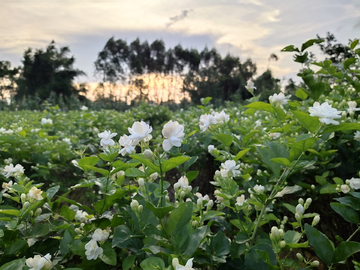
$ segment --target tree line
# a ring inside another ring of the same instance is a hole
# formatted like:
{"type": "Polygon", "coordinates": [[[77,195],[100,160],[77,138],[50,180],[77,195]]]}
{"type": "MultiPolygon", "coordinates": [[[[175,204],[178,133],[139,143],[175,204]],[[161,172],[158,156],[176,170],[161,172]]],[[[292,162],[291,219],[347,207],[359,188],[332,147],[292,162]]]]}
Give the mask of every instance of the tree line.
{"type": "MultiPolygon", "coordinates": [[[[252,96],[245,87],[248,80],[253,80],[257,90],[256,94],[262,94],[261,100],[266,100],[269,95],[280,90],[280,80],[273,77],[271,70],[267,70],[255,78],[257,68],[255,63],[249,58],[242,62],[240,58],[229,54],[223,56],[214,48],[209,50],[206,46],[202,51],[184,48],[179,44],[173,48],[167,48],[162,40],[156,40],[151,43],[137,39],[129,43],[121,39],[116,40],[112,37],[107,42],[94,63],[95,74],[100,78],[99,88],[103,88],[107,85],[113,87],[124,85],[131,91],[137,91],[136,99],[140,101],[149,100],[148,91],[152,80],[162,80],[167,76],[180,78],[181,84],[177,82],[179,89],[182,93],[187,93],[193,103],[199,104],[201,99],[210,96],[215,100],[240,102],[252,96]]],[[[67,47],[56,48],[54,40],[44,49],[28,49],[23,53],[22,66],[12,68],[10,63],[6,61],[0,61],[0,95],[3,99],[6,93],[10,94],[16,101],[36,96],[45,101],[53,93],[58,96],[67,97],[73,96],[82,97],[86,95],[87,89],[86,85],[75,86],[74,82],[75,78],[86,73],[73,67],[75,60],[74,56],[69,56],[71,50],[67,47]]],[[[348,46],[337,44],[334,36],[328,32],[326,39],[326,44],[319,45],[322,52],[335,63],[350,52],[348,46]]],[[[290,79],[284,90],[291,92],[295,91],[298,86],[290,79]]],[[[275,54],[271,54],[270,59],[275,60],[279,59],[275,54]]]]}

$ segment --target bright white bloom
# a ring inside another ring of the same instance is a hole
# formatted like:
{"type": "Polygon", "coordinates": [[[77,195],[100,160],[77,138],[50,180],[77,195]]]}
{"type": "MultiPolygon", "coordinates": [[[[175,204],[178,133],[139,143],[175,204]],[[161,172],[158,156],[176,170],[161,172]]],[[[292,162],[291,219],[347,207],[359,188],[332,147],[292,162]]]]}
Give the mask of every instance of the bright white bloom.
{"type": "Polygon", "coordinates": [[[354,190],[360,189],[360,179],[358,178],[352,178],[348,181],[350,181],[350,184],[351,188],[356,189],[354,190]]]}
{"type": "Polygon", "coordinates": [[[149,176],[149,177],[151,181],[152,181],[156,180],[159,176],[160,175],[156,172],[155,172],[153,173],[149,176]]]}
{"type": "Polygon", "coordinates": [[[93,239],[89,241],[85,246],[86,251],[85,254],[87,258],[87,260],[96,260],[102,253],[103,255],[103,250],[102,248],[98,246],[97,242],[93,239]]]}
{"type": "Polygon", "coordinates": [[[101,138],[100,144],[102,147],[113,146],[115,143],[113,139],[111,139],[117,135],[117,133],[112,133],[109,131],[105,130],[104,132],[98,134],[98,137],[101,138]]]}
{"type": "Polygon", "coordinates": [[[291,95],[286,96],[282,93],[278,93],[280,94],[275,94],[271,96],[269,96],[269,100],[272,105],[283,105],[287,104],[291,96],[291,95]]]}
{"type": "Polygon", "coordinates": [[[222,191],[216,190],[215,189],[214,194],[216,198],[216,202],[220,203],[221,202],[225,199],[224,198],[220,196],[217,195],[222,193],[220,192],[222,191]]]}
{"type": "Polygon", "coordinates": [[[42,117],[41,122],[42,125],[51,124],[49,125],[53,124],[53,123],[52,119],[43,118],[42,117]]]}
{"type": "Polygon", "coordinates": [[[248,190],[249,193],[252,194],[254,193],[253,191],[254,190],[255,192],[256,193],[259,194],[263,193],[265,190],[264,186],[260,185],[258,185],[256,184],[253,188],[253,190],[251,189],[250,187],[248,190]]]}
{"type": "Polygon", "coordinates": [[[193,258],[192,258],[188,260],[185,266],[179,265],[181,264],[177,265],[176,266],[176,270],[193,270],[195,269],[191,267],[193,267],[193,258]]]}
{"type": "Polygon", "coordinates": [[[133,140],[135,145],[137,144],[141,141],[147,142],[147,141],[151,140],[152,136],[150,133],[152,132],[152,127],[143,121],[139,122],[138,121],[134,123],[133,124],[131,128],[128,128],[129,133],[132,134],[128,137],[133,140]]]}
{"type": "Polygon", "coordinates": [[[224,162],[226,163],[222,163],[221,166],[221,173],[222,177],[235,177],[239,175],[240,175],[240,171],[238,170],[240,166],[241,165],[236,165],[236,162],[233,160],[228,160],[224,162]]]}
{"type": "Polygon", "coordinates": [[[276,133],[270,133],[269,135],[271,139],[278,139],[281,135],[281,133],[280,133],[274,132],[276,133]]]}
{"type": "Polygon", "coordinates": [[[217,150],[214,145],[208,145],[208,152],[211,154],[215,151],[217,150]]]}
{"type": "Polygon", "coordinates": [[[215,124],[217,123],[213,115],[205,114],[200,116],[200,124],[199,122],[201,132],[205,132],[209,127],[210,125],[215,124]]]}
{"type": "Polygon", "coordinates": [[[185,190],[191,191],[192,189],[192,188],[189,184],[188,178],[186,176],[182,176],[178,181],[177,184],[178,184],[177,186],[185,190]]]}
{"type": "Polygon", "coordinates": [[[242,195],[236,198],[236,202],[237,201],[235,204],[239,206],[242,206],[246,200],[245,201],[245,197],[243,193],[242,195]]]}
{"type": "Polygon", "coordinates": [[[356,101],[349,101],[348,103],[347,101],[349,108],[347,110],[350,115],[353,115],[355,111],[359,111],[360,109],[360,108],[356,108],[357,104],[356,101]]]}
{"type": "Polygon", "coordinates": [[[313,104],[313,107],[309,107],[310,116],[317,117],[319,117],[320,122],[326,124],[333,124],[338,126],[339,122],[334,120],[342,117],[338,114],[341,114],[341,111],[337,111],[337,109],[333,108],[326,102],[320,105],[318,101],[313,104]]]}
{"type": "Polygon", "coordinates": [[[3,182],[2,187],[3,188],[2,192],[4,193],[9,190],[10,190],[12,185],[13,185],[13,181],[11,181],[7,182],[9,183],[3,182]]]}
{"type": "Polygon", "coordinates": [[[13,163],[8,165],[7,164],[3,170],[2,169],[2,174],[7,178],[14,176],[18,177],[22,175],[24,173],[24,169],[22,165],[18,164],[14,167],[13,163]]]}
{"type": "Polygon", "coordinates": [[[62,141],[70,145],[71,145],[71,140],[68,138],[63,138],[62,141]]]}
{"type": "Polygon", "coordinates": [[[87,107],[83,105],[80,109],[80,110],[84,111],[88,110],[88,107],[87,107]]]}
{"type": "Polygon", "coordinates": [[[28,270],[41,270],[43,269],[48,270],[52,268],[51,260],[51,256],[49,253],[43,257],[39,255],[35,255],[34,258],[28,258],[26,261],[26,265],[31,268],[28,270]]]}
{"type": "Polygon", "coordinates": [[[300,204],[299,203],[296,207],[296,213],[299,213],[297,214],[302,215],[304,212],[304,207],[300,204]]]}
{"type": "Polygon", "coordinates": [[[350,192],[350,187],[347,185],[341,185],[341,191],[345,194],[349,192],[350,192]]]}
{"type": "Polygon", "coordinates": [[[122,147],[124,147],[118,152],[123,156],[125,156],[126,153],[133,153],[135,151],[135,147],[137,143],[134,146],[133,140],[128,137],[130,136],[124,135],[120,137],[119,142],[122,147]]]}
{"type": "Polygon", "coordinates": [[[169,122],[165,124],[163,128],[162,133],[165,138],[165,139],[162,144],[164,151],[169,151],[172,147],[173,146],[180,147],[181,145],[182,140],[185,136],[184,131],[184,126],[179,124],[176,120],[174,123],[171,119],[169,122]]]}
{"type": "Polygon", "coordinates": [[[256,86],[255,88],[253,81],[249,80],[248,79],[247,84],[245,87],[249,92],[253,93],[253,90],[256,90],[256,86]]]}
{"type": "Polygon", "coordinates": [[[39,189],[34,186],[34,187],[31,188],[28,193],[27,196],[30,199],[41,200],[44,198],[41,196],[42,192],[41,189],[39,189]]]}
{"type": "Polygon", "coordinates": [[[360,131],[356,131],[354,135],[354,140],[359,141],[360,141],[360,131]]]}
{"type": "Polygon", "coordinates": [[[81,210],[77,210],[76,209],[75,214],[76,212],[75,219],[81,222],[87,221],[89,219],[86,216],[90,215],[86,212],[81,210]]]}
{"type": "Polygon", "coordinates": [[[214,116],[214,118],[217,124],[218,123],[223,124],[227,123],[230,119],[229,115],[227,115],[224,111],[223,109],[220,113],[216,112],[214,116]]]}
{"type": "Polygon", "coordinates": [[[109,231],[105,229],[106,230],[96,229],[93,234],[92,237],[93,240],[98,241],[100,242],[105,241],[109,238],[109,231]]]}

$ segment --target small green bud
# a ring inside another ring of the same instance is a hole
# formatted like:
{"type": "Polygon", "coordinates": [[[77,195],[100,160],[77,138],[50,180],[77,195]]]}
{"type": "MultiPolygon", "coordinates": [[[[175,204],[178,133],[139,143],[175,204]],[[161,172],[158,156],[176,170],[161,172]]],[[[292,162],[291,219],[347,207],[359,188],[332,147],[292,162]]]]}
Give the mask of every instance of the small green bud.
{"type": "Polygon", "coordinates": [[[315,260],[316,261],[311,262],[310,266],[312,267],[316,267],[319,266],[320,262],[319,264],[319,261],[315,260]]]}
{"type": "Polygon", "coordinates": [[[153,155],[153,153],[150,149],[146,149],[144,152],[144,156],[148,159],[152,159],[153,155]]]}
{"type": "Polygon", "coordinates": [[[301,253],[297,253],[296,256],[297,257],[299,261],[303,261],[304,259],[301,253]]]}

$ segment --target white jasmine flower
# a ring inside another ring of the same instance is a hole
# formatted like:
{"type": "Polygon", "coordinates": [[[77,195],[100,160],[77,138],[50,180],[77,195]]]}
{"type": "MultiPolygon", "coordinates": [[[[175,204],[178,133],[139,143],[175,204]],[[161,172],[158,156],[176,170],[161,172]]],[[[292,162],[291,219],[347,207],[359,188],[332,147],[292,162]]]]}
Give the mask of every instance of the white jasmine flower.
{"type": "Polygon", "coordinates": [[[215,124],[217,123],[213,115],[205,114],[203,115],[201,115],[200,120],[200,124],[199,122],[201,132],[205,132],[209,127],[210,125],[215,124]]]}
{"type": "Polygon", "coordinates": [[[41,189],[39,189],[34,186],[34,187],[31,188],[28,193],[27,196],[30,199],[41,200],[44,198],[41,196],[42,192],[41,189]]]}
{"type": "Polygon", "coordinates": [[[134,123],[133,124],[131,128],[128,128],[129,133],[132,134],[128,137],[133,140],[134,140],[135,145],[139,143],[141,141],[147,142],[147,141],[151,140],[152,136],[150,133],[152,132],[152,127],[143,121],[139,122],[138,121],[134,123]]]}
{"type": "Polygon", "coordinates": [[[220,113],[218,113],[216,112],[214,116],[215,122],[218,123],[223,124],[227,123],[230,119],[229,115],[227,115],[224,111],[223,109],[220,113]]]}
{"type": "Polygon", "coordinates": [[[358,178],[351,178],[349,181],[349,183],[351,187],[351,188],[356,189],[354,190],[360,189],[360,179],[358,178]]]}
{"type": "Polygon", "coordinates": [[[222,177],[235,177],[239,175],[240,175],[240,171],[238,170],[240,166],[241,165],[236,165],[236,162],[233,160],[228,160],[224,162],[226,163],[222,163],[221,166],[221,173],[222,177]]]}
{"type": "Polygon", "coordinates": [[[354,140],[359,141],[360,141],[360,131],[356,131],[354,135],[354,140]]]}
{"type": "Polygon", "coordinates": [[[216,202],[219,203],[223,201],[225,199],[222,197],[217,195],[222,193],[218,190],[216,190],[215,189],[214,194],[216,198],[216,202]]]}
{"type": "Polygon", "coordinates": [[[249,80],[248,79],[247,84],[245,87],[249,92],[253,94],[253,90],[256,90],[256,86],[255,88],[253,81],[249,80]]]}
{"type": "Polygon", "coordinates": [[[341,185],[341,191],[345,194],[349,192],[350,192],[350,187],[347,185],[341,185]]]}
{"type": "Polygon", "coordinates": [[[71,140],[68,138],[63,138],[62,141],[70,145],[71,145],[71,140]]]}
{"type": "Polygon", "coordinates": [[[281,133],[280,133],[274,132],[276,133],[271,133],[269,134],[270,138],[274,140],[274,139],[278,139],[281,135],[281,133]]]}
{"type": "Polygon", "coordinates": [[[53,124],[53,123],[52,119],[43,118],[42,117],[41,122],[42,125],[51,124],[49,125],[53,124]]]}
{"type": "Polygon", "coordinates": [[[165,124],[163,128],[162,133],[165,138],[165,139],[162,144],[164,151],[169,151],[172,147],[173,146],[180,147],[181,145],[182,140],[185,136],[184,131],[184,126],[179,124],[176,120],[174,123],[171,119],[169,122],[165,124]]]}
{"type": "Polygon", "coordinates": [[[80,110],[84,111],[88,110],[88,107],[87,107],[83,105],[80,109],[80,110]]]}
{"type": "Polygon", "coordinates": [[[153,173],[149,176],[149,177],[151,181],[152,181],[156,180],[159,176],[160,175],[156,172],[155,172],[153,173]]]}
{"type": "Polygon", "coordinates": [[[104,132],[98,134],[98,137],[101,138],[100,144],[102,147],[113,146],[115,143],[113,139],[111,139],[117,135],[117,133],[112,133],[109,131],[105,130],[104,132]]]}
{"type": "Polygon", "coordinates": [[[347,101],[349,108],[347,110],[350,115],[353,115],[355,111],[359,111],[360,109],[360,108],[356,108],[357,104],[356,101],[349,101],[348,103],[347,101]]]}
{"type": "Polygon", "coordinates": [[[12,185],[13,185],[13,181],[11,181],[7,182],[9,183],[3,182],[2,187],[3,188],[2,192],[4,193],[9,190],[10,190],[12,185]]]}
{"type": "Polygon", "coordinates": [[[275,94],[271,96],[269,96],[269,100],[272,105],[283,105],[287,104],[291,96],[291,95],[286,96],[282,93],[278,93],[280,94],[275,94]]]}
{"type": "Polygon", "coordinates": [[[333,124],[338,126],[339,122],[334,120],[342,117],[338,114],[341,114],[341,111],[337,111],[337,109],[333,108],[326,102],[320,105],[318,101],[313,104],[313,107],[309,107],[310,116],[317,117],[319,117],[320,122],[326,124],[333,124]]]}
{"type": "Polygon", "coordinates": [[[122,147],[124,147],[118,152],[123,156],[125,156],[126,153],[133,153],[135,151],[135,147],[137,143],[136,142],[135,146],[133,140],[128,137],[130,136],[124,135],[120,137],[119,142],[122,147]]]}
{"type": "Polygon", "coordinates": [[[28,258],[26,261],[26,265],[31,268],[28,270],[41,270],[43,269],[48,270],[52,268],[51,260],[51,256],[49,253],[43,257],[39,255],[35,255],[34,258],[28,258]]]}
{"type": "Polygon", "coordinates": [[[90,215],[86,212],[81,210],[77,210],[76,209],[75,214],[76,212],[75,219],[81,222],[84,222],[88,220],[88,218],[86,216],[90,215]]]}
{"type": "Polygon", "coordinates": [[[97,242],[93,239],[89,241],[85,246],[86,251],[85,254],[87,258],[87,260],[96,260],[102,253],[103,255],[103,250],[102,248],[98,246],[97,242]]]}
{"type": "Polygon", "coordinates": [[[177,182],[178,185],[177,186],[185,190],[190,191],[192,190],[192,188],[189,184],[188,178],[186,176],[182,176],[177,182]]]}
{"type": "Polygon", "coordinates": [[[256,193],[259,194],[263,193],[265,190],[264,186],[260,185],[258,185],[256,184],[253,188],[253,190],[251,189],[250,187],[248,190],[249,193],[252,194],[254,193],[253,191],[254,190],[255,192],[256,193]]]}
{"type": "Polygon", "coordinates": [[[245,201],[245,197],[243,193],[242,195],[236,198],[236,202],[235,205],[242,206],[246,200],[245,201]]]}
{"type": "Polygon", "coordinates": [[[93,240],[98,241],[100,242],[105,241],[109,238],[109,231],[105,229],[106,230],[96,229],[93,234],[92,237],[93,240]]]}
{"type": "Polygon", "coordinates": [[[211,154],[215,151],[217,150],[214,145],[208,145],[208,152],[211,154]]]}
{"type": "Polygon", "coordinates": [[[176,265],[176,270],[193,270],[195,269],[191,267],[193,267],[193,258],[192,258],[188,260],[185,266],[179,265],[181,264],[176,265]]]}

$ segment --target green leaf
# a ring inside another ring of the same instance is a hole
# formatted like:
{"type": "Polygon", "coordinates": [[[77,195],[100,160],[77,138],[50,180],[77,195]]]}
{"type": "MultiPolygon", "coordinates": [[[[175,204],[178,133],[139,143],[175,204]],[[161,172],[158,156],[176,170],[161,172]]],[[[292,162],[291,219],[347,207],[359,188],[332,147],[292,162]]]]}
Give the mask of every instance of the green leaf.
{"type": "Polygon", "coordinates": [[[17,259],[12,261],[5,264],[0,267],[0,270],[20,270],[24,268],[25,264],[26,258],[20,258],[22,259],[17,259]]]}
{"type": "Polygon", "coordinates": [[[119,154],[120,153],[116,152],[108,155],[104,154],[98,154],[98,155],[102,160],[110,162],[113,162],[114,160],[119,154]]]}
{"type": "Polygon", "coordinates": [[[52,187],[47,190],[46,193],[49,200],[51,200],[56,193],[57,193],[60,188],[60,186],[58,185],[53,187],[52,187]]]}
{"type": "Polygon", "coordinates": [[[338,125],[334,125],[324,128],[326,129],[322,132],[324,133],[328,133],[336,131],[353,130],[360,130],[360,124],[358,123],[341,123],[338,125]]]}
{"type": "Polygon", "coordinates": [[[16,216],[16,217],[20,216],[20,212],[19,210],[11,209],[0,209],[0,214],[3,214],[12,216],[16,216]]]}
{"type": "Polygon", "coordinates": [[[138,154],[134,155],[130,155],[130,157],[134,159],[139,161],[147,166],[152,169],[159,173],[160,173],[160,169],[159,166],[157,166],[148,159],[142,154],[138,154]]]}
{"type": "Polygon", "coordinates": [[[87,244],[78,239],[76,239],[69,244],[69,248],[73,254],[80,256],[85,256],[85,245],[87,244]]]}
{"type": "Polygon", "coordinates": [[[317,44],[321,43],[325,40],[323,39],[311,39],[302,44],[301,51],[302,52],[304,52],[307,48],[312,46],[312,45],[316,43],[317,44]]]}
{"type": "Polygon", "coordinates": [[[171,205],[163,207],[158,207],[154,206],[151,202],[146,202],[145,207],[146,208],[152,211],[157,218],[161,219],[167,215],[170,211],[174,209],[174,206],[171,205]]]}
{"type": "Polygon", "coordinates": [[[302,236],[302,234],[298,232],[290,230],[288,232],[287,230],[284,236],[284,239],[287,244],[294,244],[298,243],[302,236]]]}
{"type": "Polygon", "coordinates": [[[289,146],[291,146],[290,151],[290,155],[289,160],[293,161],[294,159],[298,158],[301,153],[306,151],[314,145],[319,140],[317,139],[312,137],[301,140],[297,141],[296,141],[289,146]]]}
{"type": "Polygon", "coordinates": [[[269,142],[268,144],[267,142],[267,147],[259,147],[261,146],[256,147],[256,148],[260,154],[263,161],[268,165],[275,175],[277,177],[281,176],[280,175],[280,164],[271,161],[271,159],[281,157],[288,158],[288,152],[285,146],[279,143],[275,142],[269,142]]]}
{"type": "Polygon", "coordinates": [[[335,200],[339,201],[341,204],[346,205],[357,211],[360,211],[360,199],[358,198],[348,196],[344,196],[346,197],[335,198],[335,200]]]}
{"type": "Polygon", "coordinates": [[[337,247],[335,250],[332,260],[333,263],[344,262],[346,261],[346,259],[355,253],[360,252],[360,243],[356,242],[341,242],[337,247]]]}
{"type": "Polygon", "coordinates": [[[232,136],[228,134],[218,134],[214,136],[214,138],[221,142],[223,144],[227,147],[228,147],[232,144],[233,140],[232,136]]]}
{"type": "Polygon", "coordinates": [[[178,156],[180,157],[174,157],[168,160],[167,160],[161,164],[162,169],[162,173],[164,174],[168,171],[184,163],[190,159],[190,157],[178,156]]]}
{"type": "Polygon", "coordinates": [[[131,256],[127,256],[123,262],[122,265],[122,269],[125,270],[129,270],[134,264],[136,257],[137,256],[133,255],[131,256]]]}
{"type": "Polygon", "coordinates": [[[208,226],[203,226],[201,227],[196,229],[192,232],[190,236],[189,243],[184,253],[185,254],[189,255],[189,257],[192,257],[193,254],[199,246],[207,234],[208,232],[208,226]]]}
{"type": "Polygon", "coordinates": [[[306,100],[308,96],[308,94],[303,90],[305,89],[300,88],[298,89],[297,89],[295,93],[296,97],[301,98],[299,99],[306,100]]]}
{"type": "Polygon", "coordinates": [[[75,217],[76,214],[74,210],[69,208],[67,205],[63,205],[61,208],[60,213],[64,218],[71,222],[75,217]]]}
{"type": "Polygon", "coordinates": [[[105,244],[101,245],[101,248],[103,248],[103,254],[102,254],[98,257],[105,263],[109,265],[113,265],[113,266],[117,264],[117,262],[116,253],[112,247],[110,242],[106,242],[105,244]]]}
{"type": "Polygon", "coordinates": [[[287,46],[280,50],[283,52],[300,52],[298,48],[297,49],[294,45],[291,45],[287,46]]]}
{"type": "Polygon", "coordinates": [[[308,224],[305,224],[305,228],[306,234],[308,238],[309,243],[314,249],[316,254],[325,264],[329,266],[331,264],[333,255],[335,250],[333,242],[327,238],[327,236],[313,227],[308,224]]]}
{"type": "Polygon", "coordinates": [[[230,242],[228,238],[223,234],[224,233],[220,231],[212,238],[211,239],[211,244],[212,254],[218,257],[222,257],[227,255],[230,251],[230,242]]]}
{"type": "Polygon", "coordinates": [[[279,119],[281,121],[285,119],[287,115],[286,114],[282,108],[276,106],[272,106],[274,111],[279,119]]]}
{"type": "Polygon", "coordinates": [[[297,185],[293,186],[287,186],[282,190],[277,193],[276,193],[275,197],[281,197],[287,194],[291,194],[296,192],[302,189],[303,188],[297,185]]]}
{"type": "Polygon", "coordinates": [[[189,183],[190,183],[196,178],[199,173],[199,171],[190,171],[186,173],[186,177],[188,178],[189,183]]]}
{"type": "Polygon", "coordinates": [[[5,251],[4,252],[5,255],[12,254],[10,255],[15,255],[22,249],[28,246],[27,241],[26,241],[22,239],[16,239],[16,240],[12,242],[10,246],[6,247],[5,251]]]}
{"type": "Polygon", "coordinates": [[[169,218],[167,222],[167,233],[173,236],[177,234],[180,230],[190,222],[192,214],[193,207],[193,203],[191,202],[187,202],[181,204],[175,209],[171,211],[169,218]]]}
{"type": "Polygon", "coordinates": [[[279,164],[287,167],[291,167],[292,165],[292,163],[286,158],[272,158],[271,161],[272,161],[279,164]]]}
{"type": "Polygon", "coordinates": [[[263,102],[255,102],[251,103],[245,106],[245,107],[249,108],[253,108],[254,109],[266,111],[272,113],[274,113],[274,109],[273,108],[270,104],[263,102]]]}
{"type": "Polygon", "coordinates": [[[141,268],[144,270],[151,270],[156,269],[160,270],[161,269],[165,269],[165,265],[164,261],[160,258],[156,257],[151,257],[144,260],[140,263],[141,268]]]}
{"type": "Polygon", "coordinates": [[[67,198],[63,196],[62,196],[56,201],[64,201],[77,206],[83,210],[89,213],[90,214],[95,214],[93,210],[89,207],[81,204],[73,200],[67,198]]]}
{"type": "Polygon", "coordinates": [[[359,42],[359,39],[355,39],[352,43],[351,41],[350,47],[352,50],[356,47],[359,42]]]}
{"type": "Polygon", "coordinates": [[[65,230],[64,234],[60,242],[60,251],[63,256],[64,256],[70,251],[69,246],[69,245],[74,239],[69,230],[65,230]]]}
{"type": "Polygon", "coordinates": [[[145,173],[137,168],[129,168],[125,171],[125,175],[129,177],[145,177],[145,173]]]}
{"type": "Polygon", "coordinates": [[[330,203],[331,207],[334,211],[340,215],[348,222],[358,224],[359,222],[359,216],[356,211],[349,207],[345,205],[338,203],[330,203]]]}
{"type": "Polygon", "coordinates": [[[246,148],[246,149],[239,151],[237,155],[235,156],[234,160],[237,161],[245,155],[251,148],[246,148]]]}
{"type": "Polygon", "coordinates": [[[187,161],[184,163],[184,171],[187,171],[190,167],[192,165],[197,161],[198,157],[199,156],[194,156],[192,157],[187,161]]]}
{"type": "Polygon", "coordinates": [[[224,215],[224,212],[210,210],[208,211],[207,211],[205,215],[202,216],[201,221],[202,222],[207,221],[205,220],[211,219],[217,216],[224,215]]]}
{"type": "Polygon", "coordinates": [[[95,156],[91,156],[93,157],[85,157],[79,160],[78,163],[79,167],[80,167],[86,172],[90,171],[89,170],[89,168],[85,167],[85,165],[89,165],[92,166],[96,165],[99,160],[99,158],[95,156]]]}
{"type": "Polygon", "coordinates": [[[37,223],[34,227],[29,236],[33,238],[37,238],[48,234],[50,230],[49,225],[50,224],[44,223],[37,223]]]}
{"type": "Polygon", "coordinates": [[[300,124],[305,128],[312,133],[314,133],[318,128],[320,126],[320,122],[317,117],[311,117],[309,114],[302,111],[293,111],[293,114],[300,124]]]}
{"type": "Polygon", "coordinates": [[[113,185],[113,181],[109,178],[105,177],[100,177],[102,178],[98,178],[95,180],[95,184],[100,187],[99,194],[103,194],[111,196],[111,195],[115,194],[116,191],[116,187],[113,185]]]}
{"type": "Polygon", "coordinates": [[[203,105],[207,105],[212,99],[212,97],[206,97],[205,99],[204,97],[203,104],[203,105]]]}
{"type": "Polygon", "coordinates": [[[356,61],[356,59],[352,57],[347,59],[343,62],[344,69],[346,70],[348,69],[350,65],[354,64],[356,61]]]}
{"type": "Polygon", "coordinates": [[[186,138],[190,137],[191,136],[197,132],[197,130],[195,130],[193,131],[188,134],[187,134],[186,138]]]}
{"type": "Polygon", "coordinates": [[[101,174],[105,177],[107,177],[109,175],[109,171],[104,169],[99,168],[94,166],[88,165],[84,165],[85,168],[89,170],[91,170],[97,172],[101,174]]]}

